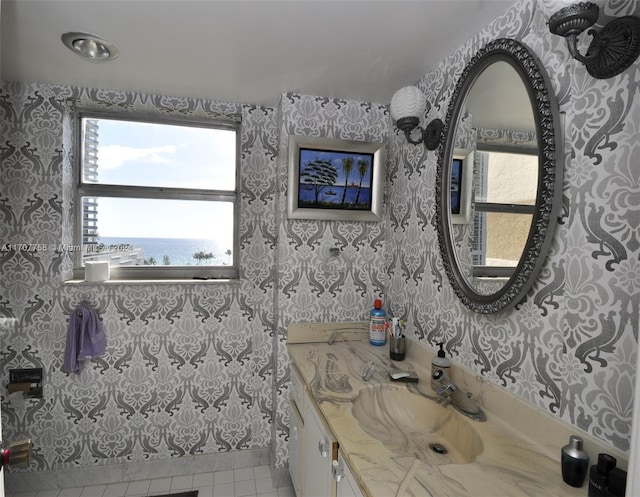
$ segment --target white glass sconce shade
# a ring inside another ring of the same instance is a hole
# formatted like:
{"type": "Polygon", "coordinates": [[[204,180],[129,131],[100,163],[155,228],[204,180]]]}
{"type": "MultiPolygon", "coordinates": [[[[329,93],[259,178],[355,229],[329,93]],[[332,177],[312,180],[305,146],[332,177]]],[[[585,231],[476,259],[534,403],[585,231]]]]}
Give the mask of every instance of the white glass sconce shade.
{"type": "Polygon", "coordinates": [[[408,142],[415,145],[423,143],[428,150],[435,150],[439,144],[442,133],[443,124],[440,119],[435,119],[429,123],[425,129],[418,126],[421,118],[424,115],[427,103],[426,97],[421,90],[413,86],[408,86],[402,88],[395,93],[390,104],[390,112],[393,120],[398,128],[403,131],[408,142]],[[411,136],[412,131],[417,128],[420,136],[416,139],[411,136]]]}
{"type": "Polygon", "coordinates": [[[416,87],[412,86],[407,86],[398,90],[393,96],[390,107],[391,115],[394,121],[409,117],[421,118],[426,108],[426,98],[422,91],[416,87]]]}

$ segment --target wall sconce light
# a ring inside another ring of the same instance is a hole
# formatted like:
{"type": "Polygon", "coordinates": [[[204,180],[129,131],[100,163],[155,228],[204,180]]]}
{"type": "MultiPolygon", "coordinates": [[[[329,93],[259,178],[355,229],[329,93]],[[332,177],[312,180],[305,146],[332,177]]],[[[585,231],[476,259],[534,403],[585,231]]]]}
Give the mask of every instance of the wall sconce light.
{"type": "Polygon", "coordinates": [[[599,6],[591,2],[579,2],[563,8],[554,13],[549,19],[549,29],[552,34],[558,35],[566,38],[568,49],[573,58],[583,63],[591,76],[598,79],[606,79],[618,75],[634,63],[640,54],[640,18],[635,16],[626,16],[614,19],[604,26],[601,30],[589,29],[588,34],[592,35],[593,39],[585,55],[581,54],[577,48],[578,36],[597,22],[599,15],[599,6]]]}
{"type": "Polygon", "coordinates": [[[421,117],[424,113],[426,108],[426,97],[418,87],[408,86],[400,89],[393,95],[390,106],[390,110],[392,118],[395,122],[397,127],[404,132],[408,142],[415,145],[423,142],[428,150],[435,150],[438,146],[440,142],[442,132],[443,124],[440,119],[436,119],[430,122],[424,130],[418,126],[421,117]],[[411,137],[411,133],[417,126],[421,136],[417,140],[411,137]]]}

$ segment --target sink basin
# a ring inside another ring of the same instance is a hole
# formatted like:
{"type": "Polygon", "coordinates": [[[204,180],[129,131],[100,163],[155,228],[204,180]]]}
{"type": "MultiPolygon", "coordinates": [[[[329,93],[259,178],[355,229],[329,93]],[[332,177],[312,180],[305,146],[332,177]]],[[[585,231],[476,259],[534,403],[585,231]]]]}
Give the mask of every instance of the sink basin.
{"type": "Polygon", "coordinates": [[[431,465],[458,464],[472,463],[483,450],[483,443],[470,421],[450,407],[444,407],[433,400],[422,396],[419,392],[392,385],[384,385],[363,389],[353,403],[352,413],[362,429],[370,436],[379,441],[388,449],[400,456],[409,456],[417,458],[431,465]]]}

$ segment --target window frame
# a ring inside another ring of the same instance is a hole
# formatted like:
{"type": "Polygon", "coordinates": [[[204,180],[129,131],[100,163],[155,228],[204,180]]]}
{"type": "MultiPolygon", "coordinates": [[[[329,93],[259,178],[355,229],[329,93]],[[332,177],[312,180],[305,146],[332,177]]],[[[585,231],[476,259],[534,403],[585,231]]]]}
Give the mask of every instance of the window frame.
{"type": "Polygon", "coordinates": [[[137,113],[123,113],[91,109],[78,109],[74,116],[75,157],[73,161],[74,183],[75,189],[73,198],[74,222],[74,246],[81,248],[74,253],[74,279],[84,279],[83,252],[83,206],[82,197],[97,197],[180,200],[231,202],[233,206],[233,264],[221,266],[162,266],[118,266],[110,268],[110,279],[119,281],[134,280],[202,280],[239,279],[240,242],[239,231],[240,204],[241,123],[236,121],[198,119],[137,113]],[[123,121],[228,130],[236,132],[235,190],[224,190],[103,184],[83,182],[83,172],[84,132],[82,123],[84,119],[107,119],[123,121]]]}
{"type": "MultiPolygon", "coordinates": [[[[496,213],[527,214],[532,216],[532,223],[537,204],[525,204],[486,202],[479,202],[474,200],[474,218],[471,222],[475,234],[477,222],[475,218],[475,212],[496,213]]],[[[538,150],[527,147],[522,147],[494,144],[478,143],[476,147],[479,162],[485,161],[489,158],[484,154],[497,153],[534,156],[539,156],[538,150]]],[[[508,279],[512,276],[518,266],[489,266],[472,263],[472,277],[508,279]]],[[[531,225],[528,236],[529,239],[531,233],[531,225]]],[[[537,199],[541,193],[537,191],[537,199]]]]}

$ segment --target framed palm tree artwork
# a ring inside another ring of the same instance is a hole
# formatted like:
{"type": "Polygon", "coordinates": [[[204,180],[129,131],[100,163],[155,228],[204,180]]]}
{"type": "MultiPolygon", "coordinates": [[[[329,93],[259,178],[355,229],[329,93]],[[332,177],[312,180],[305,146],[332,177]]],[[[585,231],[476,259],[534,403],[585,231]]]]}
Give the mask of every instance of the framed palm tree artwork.
{"type": "Polygon", "coordinates": [[[383,213],[383,185],[384,179],[385,145],[381,142],[363,142],[311,137],[289,136],[289,151],[288,214],[289,219],[341,220],[352,221],[381,221],[383,213]]]}
{"type": "Polygon", "coordinates": [[[468,224],[470,221],[474,162],[474,152],[471,150],[455,148],[451,166],[451,218],[452,224],[468,224]]]}

